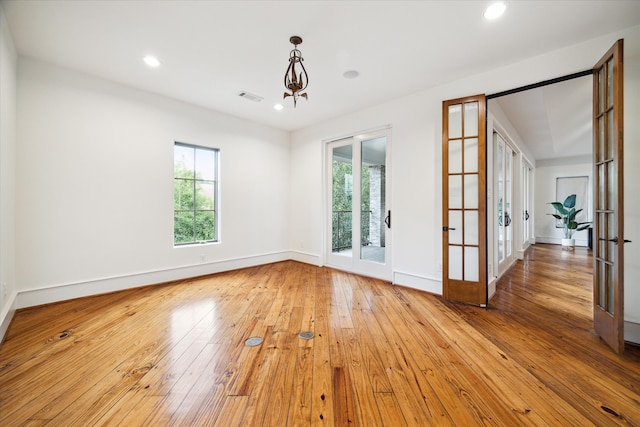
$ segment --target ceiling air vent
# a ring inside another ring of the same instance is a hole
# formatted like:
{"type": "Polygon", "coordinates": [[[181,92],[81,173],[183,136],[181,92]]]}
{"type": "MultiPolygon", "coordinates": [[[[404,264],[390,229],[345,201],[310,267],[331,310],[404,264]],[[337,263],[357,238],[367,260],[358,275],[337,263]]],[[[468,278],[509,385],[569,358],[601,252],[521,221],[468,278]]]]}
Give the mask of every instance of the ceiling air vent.
{"type": "Polygon", "coordinates": [[[256,102],[261,102],[263,99],[264,98],[246,91],[242,91],[237,95],[239,96],[246,99],[256,102]]]}

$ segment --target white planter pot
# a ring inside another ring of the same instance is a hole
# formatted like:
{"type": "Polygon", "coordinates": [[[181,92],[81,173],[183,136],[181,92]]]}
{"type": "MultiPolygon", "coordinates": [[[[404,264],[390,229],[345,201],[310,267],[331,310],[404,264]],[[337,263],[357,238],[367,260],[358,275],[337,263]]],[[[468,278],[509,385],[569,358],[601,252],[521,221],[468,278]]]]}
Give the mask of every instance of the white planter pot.
{"type": "Polygon", "coordinates": [[[562,242],[562,249],[565,250],[574,250],[575,246],[575,239],[564,239],[563,237],[562,242]]]}

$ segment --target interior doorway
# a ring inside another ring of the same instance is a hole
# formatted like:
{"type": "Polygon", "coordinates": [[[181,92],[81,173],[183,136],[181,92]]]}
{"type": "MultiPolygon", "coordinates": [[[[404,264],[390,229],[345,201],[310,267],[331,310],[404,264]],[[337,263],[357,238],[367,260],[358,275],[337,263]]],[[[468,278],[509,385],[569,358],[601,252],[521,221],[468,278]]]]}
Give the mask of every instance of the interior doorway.
{"type": "MultiPolygon", "coordinates": [[[[623,186],[624,117],[623,40],[619,39],[612,46],[590,70],[489,96],[482,94],[471,97],[443,101],[443,164],[443,294],[443,298],[474,304],[469,298],[459,299],[451,296],[450,291],[463,281],[452,279],[446,248],[449,244],[448,232],[456,229],[449,226],[449,191],[452,178],[457,179],[456,173],[449,174],[448,164],[451,160],[450,144],[457,141],[456,127],[450,127],[451,123],[456,123],[456,109],[472,100],[484,111],[488,100],[536,88],[545,87],[557,82],[568,81],[584,76],[592,75],[591,101],[581,105],[592,105],[591,117],[592,133],[591,145],[593,152],[589,159],[592,173],[593,213],[594,246],[593,299],[594,314],[593,319],[595,332],[617,353],[624,352],[624,244],[631,241],[624,238],[624,195],[623,186]]],[[[466,283],[465,289],[473,291],[486,302],[495,290],[495,280],[488,281],[487,273],[498,269],[484,258],[484,270],[478,281],[466,283]]],[[[486,140],[489,117],[488,112],[477,117],[468,115],[477,126],[469,126],[471,133],[463,133],[462,139],[472,139],[473,133],[478,136],[478,152],[487,150],[486,140]]],[[[571,226],[565,228],[565,238],[572,239],[568,230],[577,229],[574,217],[575,195],[570,195],[565,202],[554,203],[554,207],[560,206],[560,213],[569,219],[554,216],[571,226]]],[[[487,188],[483,185],[482,190],[472,189],[469,194],[478,193],[478,198],[488,202],[485,219],[494,215],[493,208],[495,204],[489,200],[494,196],[494,188],[487,188]]],[[[480,222],[489,231],[477,246],[485,252],[492,246],[497,247],[495,233],[491,233],[491,222],[480,222]]],[[[493,175],[492,155],[481,157],[487,164],[484,182],[493,175]]],[[[537,194],[540,186],[534,186],[537,194]]],[[[547,118],[555,116],[547,113],[547,118]]]]}
{"type": "MultiPolygon", "coordinates": [[[[496,281],[516,259],[522,259],[524,252],[530,244],[536,242],[557,244],[561,242],[562,234],[551,217],[545,214],[551,213],[548,203],[556,200],[556,178],[592,174],[592,128],[591,105],[593,92],[592,85],[592,71],[587,71],[492,95],[487,95],[488,133],[496,132],[492,149],[489,176],[494,176],[493,191],[488,194],[494,200],[488,206],[495,210],[490,217],[495,219],[495,224],[489,224],[491,280],[496,281]]],[[[580,246],[588,247],[587,231],[577,235],[580,246]]],[[[495,283],[489,286],[490,297],[495,291],[495,283]]]]}

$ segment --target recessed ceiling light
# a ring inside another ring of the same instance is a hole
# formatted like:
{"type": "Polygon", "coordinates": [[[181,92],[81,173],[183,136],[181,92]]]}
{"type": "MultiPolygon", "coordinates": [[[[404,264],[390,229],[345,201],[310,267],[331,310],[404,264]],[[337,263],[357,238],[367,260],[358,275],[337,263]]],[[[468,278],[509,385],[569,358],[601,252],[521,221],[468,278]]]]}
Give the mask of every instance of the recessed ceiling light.
{"type": "Polygon", "coordinates": [[[275,110],[280,111],[284,108],[282,104],[275,104],[274,107],[275,110]]]}
{"type": "Polygon", "coordinates": [[[343,73],[343,77],[347,79],[354,79],[358,77],[359,76],[359,72],[355,70],[350,70],[343,73]]]}
{"type": "Polygon", "coordinates": [[[149,66],[154,68],[159,66],[160,64],[160,62],[156,57],[152,56],[145,56],[143,59],[144,62],[149,66]]]}
{"type": "Polygon", "coordinates": [[[498,2],[490,5],[485,11],[483,15],[486,19],[491,20],[497,19],[498,17],[502,16],[506,9],[506,4],[502,2],[498,2]]]}

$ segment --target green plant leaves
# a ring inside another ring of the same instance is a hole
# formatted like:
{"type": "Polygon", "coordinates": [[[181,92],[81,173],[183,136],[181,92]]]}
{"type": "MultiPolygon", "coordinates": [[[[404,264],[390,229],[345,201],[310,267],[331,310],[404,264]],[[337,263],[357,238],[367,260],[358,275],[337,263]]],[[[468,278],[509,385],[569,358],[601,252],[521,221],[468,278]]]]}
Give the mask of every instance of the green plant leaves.
{"type": "Polygon", "coordinates": [[[569,208],[574,208],[576,204],[576,194],[572,194],[565,199],[564,203],[564,207],[569,208]]]}
{"type": "Polygon", "coordinates": [[[563,228],[564,232],[565,238],[571,239],[575,231],[579,231],[587,229],[592,224],[589,222],[576,222],[576,216],[584,209],[575,209],[576,201],[576,194],[572,194],[565,199],[563,203],[557,202],[549,202],[557,212],[551,215],[557,220],[562,221],[562,227],[557,225],[558,228],[563,228]]]}
{"type": "Polygon", "coordinates": [[[559,202],[552,202],[550,203],[560,215],[568,215],[568,211],[564,208],[563,204],[559,202]]]}

